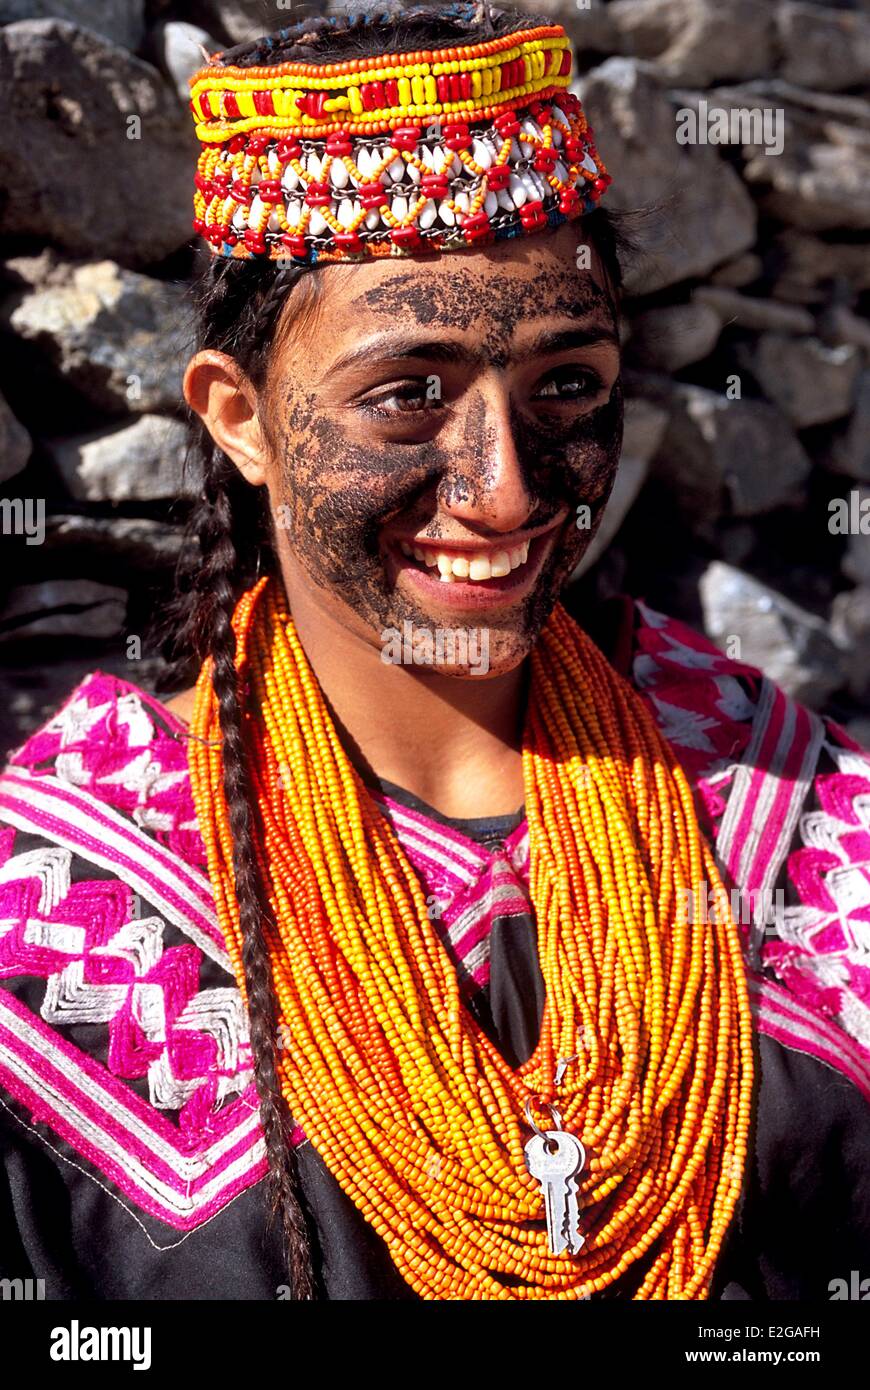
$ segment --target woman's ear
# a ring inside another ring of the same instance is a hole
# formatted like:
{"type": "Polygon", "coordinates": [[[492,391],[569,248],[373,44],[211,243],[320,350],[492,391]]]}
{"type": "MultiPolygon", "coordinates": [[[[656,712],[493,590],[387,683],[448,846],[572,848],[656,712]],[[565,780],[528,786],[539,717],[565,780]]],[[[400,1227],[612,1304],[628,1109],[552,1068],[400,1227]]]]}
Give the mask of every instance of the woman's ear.
{"type": "Polygon", "coordinates": [[[199,415],[217,445],[235,464],[246,480],[254,486],[266,485],[268,453],[258,413],[257,392],[231,356],[213,349],[205,349],[195,354],[188,363],[183,380],[183,391],[185,399],[193,411],[199,415]]]}

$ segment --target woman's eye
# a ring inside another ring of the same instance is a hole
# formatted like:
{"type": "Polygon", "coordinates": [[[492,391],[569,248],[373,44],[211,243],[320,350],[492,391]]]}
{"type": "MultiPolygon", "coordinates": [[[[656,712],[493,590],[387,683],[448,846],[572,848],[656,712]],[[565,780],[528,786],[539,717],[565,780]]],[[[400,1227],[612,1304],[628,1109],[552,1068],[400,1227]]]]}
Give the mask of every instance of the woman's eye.
{"type": "Polygon", "coordinates": [[[429,388],[426,382],[409,381],[401,386],[393,388],[388,392],[361,402],[361,407],[366,413],[380,417],[417,413],[440,405],[440,400],[429,388]]]}
{"type": "Polygon", "coordinates": [[[592,369],[567,366],[555,370],[544,385],[536,393],[536,398],[544,397],[558,401],[574,402],[592,398],[600,392],[603,385],[601,377],[592,369]]]}

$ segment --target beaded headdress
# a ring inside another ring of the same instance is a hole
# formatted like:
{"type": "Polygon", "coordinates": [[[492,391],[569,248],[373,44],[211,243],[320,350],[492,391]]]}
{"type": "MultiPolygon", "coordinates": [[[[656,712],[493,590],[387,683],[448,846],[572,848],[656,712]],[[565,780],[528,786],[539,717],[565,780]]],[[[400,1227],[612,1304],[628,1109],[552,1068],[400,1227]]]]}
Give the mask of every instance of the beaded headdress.
{"type": "MultiPolygon", "coordinates": [[[[202,147],[195,176],[194,229],[209,242],[213,254],[242,258],[260,257],[294,264],[458,250],[559,225],[592,210],[611,180],[595,146],[578,98],[569,91],[573,54],[564,28],[556,23],[531,27],[482,42],[319,64],[289,60],[266,66],[238,66],[222,62],[220,52],[190,78],[191,108],[202,147]]],[[[265,51],[279,46],[287,30],[261,40],[265,51]]]]}

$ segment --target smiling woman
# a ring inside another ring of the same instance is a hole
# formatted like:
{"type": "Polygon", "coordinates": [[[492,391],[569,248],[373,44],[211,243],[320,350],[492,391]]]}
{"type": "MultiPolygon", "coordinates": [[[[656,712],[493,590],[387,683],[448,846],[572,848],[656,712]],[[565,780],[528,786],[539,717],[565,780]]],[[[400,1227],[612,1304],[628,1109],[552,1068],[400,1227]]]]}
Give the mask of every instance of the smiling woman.
{"type": "Polygon", "coordinates": [[[307,21],[214,57],[190,82],[201,149],[193,223],[215,252],[198,286],[199,343],[183,379],[203,486],[177,602],[166,618],[177,693],[167,702],[96,672],[15,756],[0,783],[4,887],[0,1050],[11,1204],[0,1220],[17,1233],[9,1277],[45,1277],[54,1297],[421,1299],[828,1299],[829,1282],[860,1262],[870,1231],[866,1160],[870,1087],[870,987],[853,942],[864,897],[834,900],[820,874],[870,876],[870,758],[835,724],[797,706],[758,672],[630,596],[573,617],[560,598],[596,531],[615,480],[622,440],[616,224],[598,204],[610,181],[571,85],[572,51],[559,24],[479,3],[307,21]]]}

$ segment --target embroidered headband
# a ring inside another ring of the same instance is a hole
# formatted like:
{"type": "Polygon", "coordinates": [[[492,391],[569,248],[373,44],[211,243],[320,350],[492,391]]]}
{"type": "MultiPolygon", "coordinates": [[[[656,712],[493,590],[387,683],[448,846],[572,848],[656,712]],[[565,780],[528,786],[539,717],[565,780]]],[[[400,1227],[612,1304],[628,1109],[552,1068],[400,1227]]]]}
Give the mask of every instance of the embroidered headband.
{"type": "Polygon", "coordinates": [[[612,180],[596,150],[578,98],[568,90],[572,67],[570,42],[561,24],[533,27],[480,43],[318,64],[288,61],[272,66],[222,66],[219,53],[190,78],[191,107],[201,148],[195,181],[193,229],[210,243],[213,254],[242,258],[261,257],[296,264],[463,249],[557,225],[592,210],[612,180]]]}

